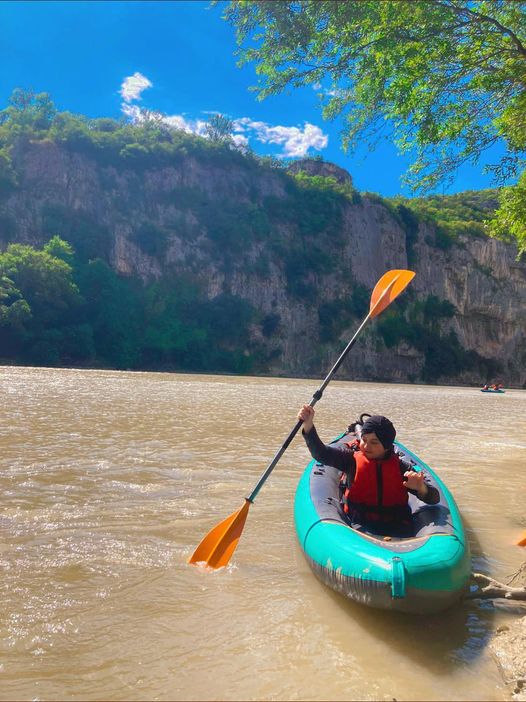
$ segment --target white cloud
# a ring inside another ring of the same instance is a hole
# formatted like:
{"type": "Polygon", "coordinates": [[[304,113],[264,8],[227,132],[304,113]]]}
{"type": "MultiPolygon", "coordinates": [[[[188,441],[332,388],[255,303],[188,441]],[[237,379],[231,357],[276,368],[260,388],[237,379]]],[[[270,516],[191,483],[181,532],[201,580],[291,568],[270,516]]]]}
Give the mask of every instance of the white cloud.
{"type": "Polygon", "coordinates": [[[152,87],[151,81],[139,72],[135,72],[133,75],[125,78],[121,86],[120,94],[126,103],[141,99],[141,93],[146,89],[152,87]]]}
{"type": "Polygon", "coordinates": [[[304,157],[311,148],[319,151],[327,147],[328,138],[319,127],[306,122],[302,129],[298,127],[272,126],[262,121],[254,121],[249,118],[236,119],[236,125],[240,131],[253,133],[256,139],[262,143],[279,144],[283,146],[282,157],[304,157]]]}
{"type": "MultiPolygon", "coordinates": [[[[255,121],[248,118],[234,119],[234,130],[232,136],[233,143],[240,149],[246,148],[252,138],[264,144],[277,144],[283,147],[282,153],[278,154],[280,157],[295,158],[305,157],[311,148],[318,151],[327,147],[328,138],[319,127],[306,122],[302,128],[297,127],[273,126],[261,121],[255,121]]],[[[206,137],[206,129],[207,121],[189,119],[182,115],[164,115],[161,120],[171,127],[201,136],[206,137]]],[[[123,103],[122,107],[123,113],[134,122],[142,122],[145,118],[143,111],[137,106],[123,103]]]]}
{"type": "Polygon", "coordinates": [[[131,105],[124,103],[121,106],[122,112],[133,122],[141,122],[141,112],[140,108],[134,105],[131,105]]]}
{"type": "Polygon", "coordinates": [[[247,137],[241,134],[234,134],[232,137],[234,143],[237,148],[243,151],[244,150],[248,147],[249,143],[249,141],[247,137]]]}
{"type": "Polygon", "coordinates": [[[171,115],[163,117],[163,121],[170,126],[176,129],[182,130],[188,133],[196,134],[201,136],[205,136],[205,131],[207,122],[202,120],[194,120],[188,119],[181,115],[171,115]]]}
{"type": "MultiPolygon", "coordinates": [[[[196,134],[205,137],[206,121],[200,120],[190,120],[181,115],[161,115],[154,111],[149,114],[159,115],[160,120],[172,128],[184,131],[188,133],[196,134]]],[[[144,111],[139,106],[123,103],[121,107],[122,111],[132,122],[137,123],[143,122],[146,119],[149,112],[148,110],[144,111]]]]}
{"type": "MultiPolygon", "coordinates": [[[[303,127],[292,126],[272,125],[262,121],[256,121],[246,117],[234,119],[234,125],[232,137],[234,145],[242,150],[248,146],[251,139],[255,139],[264,144],[275,144],[282,147],[282,153],[277,155],[281,157],[298,158],[306,156],[310,149],[320,151],[328,146],[328,136],[318,127],[308,122],[304,123],[303,127]]],[[[141,93],[147,88],[152,87],[152,83],[143,75],[137,72],[123,80],[120,93],[123,99],[122,112],[133,122],[138,123],[144,120],[148,111],[144,111],[132,102],[141,99],[141,93]]],[[[161,120],[170,127],[190,133],[206,137],[206,129],[207,121],[198,119],[190,119],[180,114],[159,116],[161,120]]],[[[212,111],[207,114],[217,114],[212,111]]]]}

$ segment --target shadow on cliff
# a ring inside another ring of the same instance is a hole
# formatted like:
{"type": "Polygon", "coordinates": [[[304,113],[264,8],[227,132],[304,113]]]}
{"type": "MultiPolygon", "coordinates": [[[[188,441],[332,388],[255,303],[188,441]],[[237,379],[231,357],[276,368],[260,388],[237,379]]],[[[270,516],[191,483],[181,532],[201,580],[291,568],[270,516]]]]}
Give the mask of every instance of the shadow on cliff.
{"type": "MultiPolygon", "coordinates": [[[[368,608],[346,599],[326,587],[328,595],[343,610],[342,617],[347,616],[397,650],[418,664],[437,674],[444,674],[459,666],[465,666],[479,657],[487,646],[493,632],[495,611],[491,603],[480,604],[477,600],[464,600],[448,610],[437,614],[420,616],[368,608]]],[[[479,542],[474,532],[464,520],[472,554],[473,570],[487,572],[479,542]]]]}

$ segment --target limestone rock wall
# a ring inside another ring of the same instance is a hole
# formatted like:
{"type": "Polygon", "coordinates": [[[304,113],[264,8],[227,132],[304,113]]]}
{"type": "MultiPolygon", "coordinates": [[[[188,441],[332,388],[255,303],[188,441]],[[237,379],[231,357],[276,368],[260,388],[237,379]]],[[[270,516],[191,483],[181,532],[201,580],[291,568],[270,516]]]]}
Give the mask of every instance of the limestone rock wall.
{"type": "MultiPolygon", "coordinates": [[[[71,217],[86,217],[108,235],[108,249],[101,253],[118,272],[147,280],[190,272],[203,278],[210,298],[226,291],[249,300],[263,315],[278,315],[281,323],[274,337],[265,340],[256,326],[253,334],[277,353],[269,369],[273,374],[324,375],[356,327],[355,320],[341,330],[339,339],[328,343],[321,337],[318,310],[321,303],[350,296],[357,285],[371,289],[383,273],[391,268],[409,268],[406,234],[398,218],[377,198],[363,196],[344,205],[341,215],[339,236],[330,253],[339,264],[333,272],[305,274],[311,293],[304,296],[289,293],[285,265],[265,239],[250,240],[240,251],[215,253],[209,244],[210,221],[205,225],[198,210],[179,200],[185,193],[201,194],[209,200],[265,208],[269,198],[278,200],[287,198],[286,175],[276,170],[245,168],[241,161],[227,169],[189,155],[175,165],[144,169],[120,168],[104,164],[87,155],[64,148],[51,141],[20,145],[13,155],[20,185],[0,201],[0,248],[4,248],[12,240],[40,246],[50,235],[44,231],[45,211],[51,206],[69,211],[71,217]],[[161,228],[167,237],[167,249],[162,256],[148,255],[137,243],[132,234],[143,221],[161,228]],[[256,266],[264,257],[268,264],[260,271],[256,266]]],[[[458,244],[444,251],[430,244],[431,224],[421,224],[414,250],[416,277],[411,287],[419,300],[431,295],[452,303],[457,310],[453,318],[442,323],[442,332],[454,331],[463,347],[501,363],[503,383],[521,387],[526,384],[526,264],[517,262],[515,246],[487,238],[459,237],[458,244]]],[[[419,381],[425,359],[405,341],[388,350],[370,329],[364,335],[361,354],[351,354],[338,376],[342,378],[419,381]]],[[[293,222],[272,220],[272,236],[278,236],[287,244],[302,239],[293,222]]],[[[441,377],[440,382],[478,384],[481,380],[474,371],[466,370],[441,377]]],[[[329,174],[341,183],[347,182],[336,166],[329,174]]]]}

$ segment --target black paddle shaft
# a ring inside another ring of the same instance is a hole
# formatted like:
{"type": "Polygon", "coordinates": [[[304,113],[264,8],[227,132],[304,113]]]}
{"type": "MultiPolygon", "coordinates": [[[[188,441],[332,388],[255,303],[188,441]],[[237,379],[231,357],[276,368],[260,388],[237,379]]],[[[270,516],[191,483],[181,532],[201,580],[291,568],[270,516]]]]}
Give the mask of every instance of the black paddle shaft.
{"type": "MultiPolygon", "coordinates": [[[[301,427],[303,422],[299,419],[296,424],[268,466],[255,487],[250,496],[246,498],[249,502],[253,503],[260,490],[301,427]]],[[[322,397],[325,389],[345,358],[348,353],[353,346],[358,336],[370,317],[370,312],[364,320],[333,366],[320,387],[314,394],[309,404],[312,408],[322,397]]]]}

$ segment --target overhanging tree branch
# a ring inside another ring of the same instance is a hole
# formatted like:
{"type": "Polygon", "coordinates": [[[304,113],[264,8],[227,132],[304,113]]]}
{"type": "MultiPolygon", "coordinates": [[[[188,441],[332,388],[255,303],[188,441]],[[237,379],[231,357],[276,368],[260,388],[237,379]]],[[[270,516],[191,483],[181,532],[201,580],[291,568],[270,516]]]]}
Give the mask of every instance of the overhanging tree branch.
{"type": "Polygon", "coordinates": [[[456,4],[439,0],[430,0],[438,5],[448,9],[459,15],[469,15],[477,20],[492,24],[500,30],[502,34],[505,34],[509,36],[515,45],[519,53],[526,59],[526,49],[523,45],[520,40],[514,32],[500,23],[496,18],[488,16],[470,9],[469,7],[458,7],[456,4]]]}

